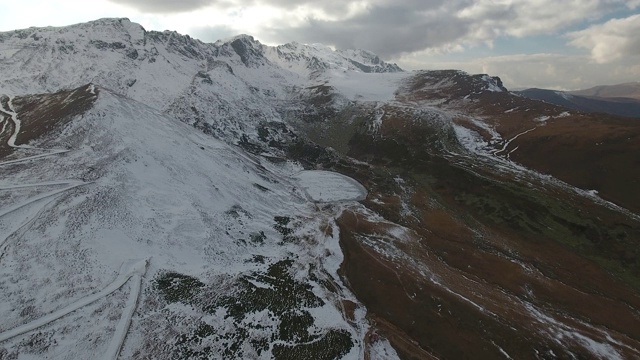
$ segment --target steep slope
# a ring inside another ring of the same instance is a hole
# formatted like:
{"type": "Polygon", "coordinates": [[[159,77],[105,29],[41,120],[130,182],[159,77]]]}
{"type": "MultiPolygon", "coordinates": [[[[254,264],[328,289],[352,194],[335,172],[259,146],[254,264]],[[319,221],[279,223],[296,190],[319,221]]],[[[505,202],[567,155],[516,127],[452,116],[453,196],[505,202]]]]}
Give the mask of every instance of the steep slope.
{"type": "MultiPolygon", "coordinates": [[[[102,88],[86,86],[77,90],[50,95],[11,98],[11,110],[23,125],[15,143],[26,143],[30,129],[44,122],[28,111],[34,103],[49,103],[65,95],[69,110],[59,112],[53,129],[30,139],[28,150],[48,151],[65,146],[66,153],[48,153],[46,158],[21,157],[17,160],[0,159],[2,170],[0,225],[3,235],[0,256],[1,317],[0,336],[2,357],[23,354],[85,358],[107,351],[114,357],[154,357],[191,358],[209,353],[226,358],[288,358],[294,354],[313,357],[319,351],[356,359],[366,325],[361,321],[355,300],[339,283],[335,272],[341,258],[331,218],[350,202],[325,207],[321,212],[306,198],[298,179],[289,176],[299,170],[292,164],[272,165],[163,115],[153,109],[102,88]],[[355,314],[348,318],[341,311],[344,302],[350,303],[355,314]]],[[[335,191],[328,181],[342,181],[326,178],[324,191],[335,191]]],[[[332,201],[344,199],[338,194],[332,201]]]]}
{"type": "Polygon", "coordinates": [[[575,95],[565,92],[541,89],[529,89],[515,92],[515,93],[528,98],[543,101],[570,109],[585,112],[591,112],[606,113],[614,115],[630,117],[640,118],[640,99],[627,98],[621,97],[595,97],[575,95]]]}
{"type": "MultiPolygon", "coordinates": [[[[352,92],[351,102],[310,102],[306,114],[317,114],[292,124],[322,145],[331,146],[357,161],[334,157],[310,146],[294,145],[290,153],[309,163],[349,175],[363,183],[370,191],[363,208],[344,212],[338,220],[345,259],[341,272],[356,295],[367,307],[369,320],[376,325],[370,336],[388,337],[402,358],[463,358],[471,354],[477,359],[512,358],[636,358],[639,317],[634,310],[638,301],[639,276],[637,244],[640,223],[637,215],[547,175],[532,171],[518,164],[546,158],[534,152],[512,151],[517,145],[525,146],[531,127],[554,131],[553,113],[560,119],[577,120],[563,109],[510,95],[495,78],[456,71],[420,72],[397,84],[389,98],[357,96],[386,82],[384,76],[350,91],[327,87],[319,98],[352,92]],[[393,223],[405,228],[400,232],[393,223]]],[[[627,119],[584,120],[582,126],[594,132],[596,124],[634,124],[627,119]]],[[[639,178],[624,165],[617,169],[628,174],[619,182],[630,186],[639,178]]],[[[553,157],[563,159],[593,147],[586,144],[553,157]]],[[[567,127],[557,137],[580,136],[581,129],[567,127]]],[[[635,148],[627,146],[619,152],[632,160],[635,148]]],[[[590,163],[580,162],[573,169],[587,169],[590,163]]]]}
{"type": "Polygon", "coordinates": [[[435,105],[442,110],[451,113],[455,123],[463,127],[465,143],[482,153],[510,159],[544,174],[551,175],[586,191],[594,190],[603,198],[635,212],[640,211],[640,198],[634,190],[640,181],[636,153],[639,143],[633,140],[640,136],[640,124],[634,119],[626,119],[604,114],[587,114],[569,111],[565,108],[513,95],[505,91],[479,91],[481,86],[470,86],[476,80],[458,72],[422,72],[413,77],[399,95],[404,101],[416,104],[435,105]],[[465,129],[469,129],[474,134],[468,134],[465,129]]]}
{"type": "Polygon", "coordinates": [[[0,46],[3,54],[0,86],[7,92],[15,95],[48,92],[74,88],[90,82],[104,87],[143,103],[234,142],[239,140],[244,134],[255,137],[255,128],[261,122],[280,121],[279,116],[273,109],[274,105],[289,98],[297,89],[310,86],[310,76],[326,70],[377,72],[402,71],[395,65],[386,64],[373,54],[362,51],[334,51],[326,47],[290,44],[279,47],[269,47],[261,44],[250,36],[242,35],[223,42],[209,44],[169,31],[162,32],[148,31],[126,19],[102,19],[92,22],[59,28],[30,28],[0,34],[0,46]]]}

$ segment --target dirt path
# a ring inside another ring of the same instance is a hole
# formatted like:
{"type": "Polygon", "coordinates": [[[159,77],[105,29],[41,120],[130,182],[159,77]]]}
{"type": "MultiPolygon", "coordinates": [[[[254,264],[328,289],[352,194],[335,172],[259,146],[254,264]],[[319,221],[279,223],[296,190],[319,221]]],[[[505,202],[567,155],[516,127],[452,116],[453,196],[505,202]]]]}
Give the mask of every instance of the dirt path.
{"type": "MultiPolygon", "coordinates": [[[[16,145],[16,141],[22,127],[22,123],[13,107],[13,97],[9,95],[9,99],[7,102],[8,109],[5,109],[1,101],[0,104],[0,111],[9,117],[14,124],[14,131],[6,143],[10,148],[28,150],[44,151],[46,153],[14,160],[2,162],[0,162],[0,166],[32,160],[48,156],[64,153],[70,151],[65,149],[49,149],[33,147],[28,145],[16,145]]],[[[5,119],[2,122],[4,123],[0,134],[4,132],[9,121],[5,119]]]]}

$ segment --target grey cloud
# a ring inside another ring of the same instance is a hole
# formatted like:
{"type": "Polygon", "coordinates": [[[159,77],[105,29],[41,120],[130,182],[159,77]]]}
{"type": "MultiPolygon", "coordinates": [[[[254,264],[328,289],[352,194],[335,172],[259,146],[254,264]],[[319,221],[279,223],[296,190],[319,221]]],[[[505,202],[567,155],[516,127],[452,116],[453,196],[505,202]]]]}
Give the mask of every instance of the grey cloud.
{"type": "Polygon", "coordinates": [[[315,8],[320,8],[330,14],[336,14],[343,13],[349,6],[352,1],[332,0],[323,1],[320,5],[317,1],[307,0],[296,1],[290,0],[108,0],[108,1],[122,5],[130,6],[143,12],[152,13],[178,13],[191,11],[210,6],[222,8],[237,8],[248,7],[258,5],[269,5],[287,10],[291,10],[304,5],[314,5],[315,8]]]}
{"type": "Polygon", "coordinates": [[[255,0],[253,1],[240,1],[246,5],[250,2],[254,4],[266,4],[286,10],[296,9],[297,8],[310,5],[315,8],[320,8],[329,15],[343,14],[347,11],[350,5],[354,1],[340,0],[327,0],[323,1],[311,0],[302,0],[298,1],[294,0],[255,0]]]}
{"type": "MultiPolygon", "coordinates": [[[[384,57],[396,57],[402,54],[428,49],[443,50],[491,42],[501,36],[523,37],[540,34],[555,34],[581,21],[602,17],[606,14],[626,7],[625,0],[592,0],[578,7],[569,2],[559,2],[555,0],[537,0],[517,2],[498,2],[490,0],[394,0],[370,0],[367,10],[351,17],[328,20],[310,17],[301,25],[289,28],[283,20],[284,27],[265,29],[267,40],[275,42],[287,42],[293,40],[301,42],[319,42],[342,48],[356,47],[371,50],[384,57]]],[[[299,3],[290,0],[263,0],[268,3],[281,5],[299,3]]],[[[340,6],[331,1],[327,4],[321,3],[316,6],[325,10],[340,6]]]]}
{"type": "Polygon", "coordinates": [[[228,4],[228,1],[210,0],[109,0],[109,1],[117,4],[130,6],[143,12],[154,13],[175,13],[186,12],[212,5],[219,5],[228,4]]]}
{"type": "MultiPolygon", "coordinates": [[[[418,9],[402,6],[392,6],[382,7],[371,7],[367,12],[345,20],[331,21],[309,18],[302,26],[291,28],[286,27],[267,30],[267,34],[274,42],[286,42],[294,40],[309,43],[318,42],[333,45],[339,48],[363,48],[374,52],[381,56],[386,57],[405,52],[411,52],[420,50],[430,47],[442,46],[457,40],[467,34],[469,23],[465,20],[456,19],[451,16],[427,16],[418,9]]],[[[443,1],[435,1],[430,3],[439,5],[443,1]]]]}
{"type": "MultiPolygon", "coordinates": [[[[256,36],[268,42],[277,43],[296,41],[303,43],[317,42],[342,48],[361,48],[373,51],[385,58],[427,49],[445,52],[449,49],[488,43],[502,36],[523,37],[540,34],[556,34],[586,19],[597,19],[613,11],[630,8],[628,0],[589,0],[576,7],[575,2],[550,0],[509,1],[481,0],[304,0],[190,0],[180,1],[158,0],[108,0],[121,4],[126,4],[147,12],[161,13],[182,12],[210,6],[231,11],[246,9],[258,5],[266,5],[279,8],[282,15],[277,25],[263,25],[256,36]],[[305,20],[300,24],[300,12],[306,9],[313,9],[305,20]],[[349,11],[354,4],[358,4],[359,12],[353,13],[349,11]],[[316,15],[318,12],[329,15],[329,19],[316,15]]],[[[234,32],[216,28],[199,30],[194,35],[210,42],[217,32],[224,36],[248,31],[236,28],[234,32]]]]}

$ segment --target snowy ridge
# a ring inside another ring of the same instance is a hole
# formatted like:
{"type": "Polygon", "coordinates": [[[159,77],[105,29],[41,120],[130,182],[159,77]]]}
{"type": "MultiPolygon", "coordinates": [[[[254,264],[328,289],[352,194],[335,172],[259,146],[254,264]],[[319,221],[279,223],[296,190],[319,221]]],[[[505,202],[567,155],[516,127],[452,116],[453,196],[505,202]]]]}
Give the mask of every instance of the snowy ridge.
{"type": "Polygon", "coordinates": [[[59,28],[32,28],[0,33],[0,52],[6,55],[0,59],[0,91],[19,95],[50,92],[78,87],[88,83],[96,84],[170,114],[186,122],[208,128],[219,137],[236,142],[244,133],[252,137],[259,122],[282,121],[274,108],[280,103],[290,99],[298,89],[318,84],[315,78],[332,71],[353,73],[376,72],[398,72],[402,70],[394,64],[387,64],[370,52],[358,50],[336,51],[320,45],[304,45],[292,43],[276,47],[263,45],[250,36],[244,35],[210,44],[170,31],[148,31],[127,19],[102,19],[96,21],[59,28]]]}
{"type": "Polygon", "coordinates": [[[322,44],[315,44],[307,45],[294,42],[274,47],[263,46],[265,55],[270,61],[304,76],[314,76],[326,70],[349,71],[371,73],[394,72],[401,72],[402,70],[397,65],[385,63],[376,55],[368,51],[351,49],[347,50],[334,50],[322,44]]]}

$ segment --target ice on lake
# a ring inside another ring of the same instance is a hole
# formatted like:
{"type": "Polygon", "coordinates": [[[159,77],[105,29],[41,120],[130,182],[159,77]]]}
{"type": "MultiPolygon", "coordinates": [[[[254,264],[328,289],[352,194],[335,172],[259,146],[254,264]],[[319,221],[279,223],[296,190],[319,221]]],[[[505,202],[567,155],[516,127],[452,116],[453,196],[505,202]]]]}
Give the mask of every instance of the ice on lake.
{"type": "Polygon", "coordinates": [[[319,202],[361,201],[365,199],[367,195],[367,190],[357,181],[347,176],[335,172],[316,170],[309,170],[300,172],[292,176],[299,181],[299,183],[311,200],[319,202]]]}

